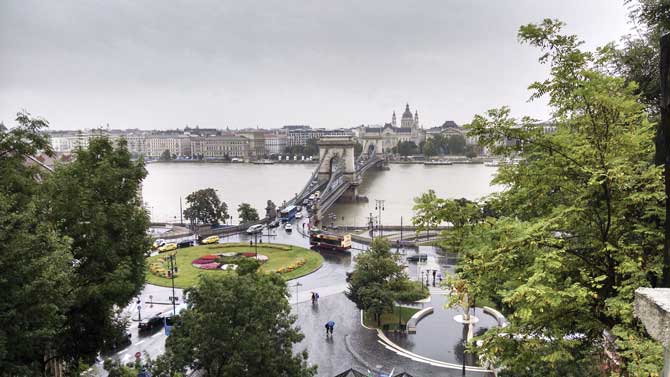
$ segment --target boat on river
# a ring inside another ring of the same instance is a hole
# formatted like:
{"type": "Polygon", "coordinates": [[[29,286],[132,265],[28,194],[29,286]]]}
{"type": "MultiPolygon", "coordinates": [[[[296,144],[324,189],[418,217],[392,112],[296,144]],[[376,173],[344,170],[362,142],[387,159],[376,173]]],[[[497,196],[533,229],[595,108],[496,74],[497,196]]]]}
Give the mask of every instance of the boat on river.
{"type": "Polygon", "coordinates": [[[424,161],[423,165],[450,165],[454,164],[450,161],[444,160],[430,160],[428,161],[424,161]]]}

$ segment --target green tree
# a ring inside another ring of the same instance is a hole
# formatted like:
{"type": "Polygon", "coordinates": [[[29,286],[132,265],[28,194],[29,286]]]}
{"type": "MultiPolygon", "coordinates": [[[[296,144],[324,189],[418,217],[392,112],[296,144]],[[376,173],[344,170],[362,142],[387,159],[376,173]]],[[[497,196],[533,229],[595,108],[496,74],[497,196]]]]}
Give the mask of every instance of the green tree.
{"type": "Polygon", "coordinates": [[[465,241],[472,227],[476,225],[483,220],[482,210],[477,203],[468,200],[464,198],[458,199],[444,199],[438,198],[433,190],[429,190],[428,192],[415,199],[413,223],[417,228],[417,233],[431,228],[442,223],[448,223],[452,227],[442,233],[441,247],[451,252],[459,252],[463,251],[465,241]]]}
{"type": "Polygon", "coordinates": [[[426,140],[422,148],[424,156],[429,157],[435,156],[439,154],[440,152],[439,146],[436,141],[432,138],[427,140],[426,140]]]}
{"type": "Polygon", "coordinates": [[[560,34],[561,22],[546,19],[542,24],[522,26],[519,39],[544,50],[540,62],[550,64],[550,78],[531,84],[534,99],[547,95],[557,127],[556,134],[545,134],[533,119],[512,119],[507,108],[493,110],[475,118],[469,127],[470,135],[477,136],[482,145],[505,157],[522,156],[521,163],[502,166],[493,182],[506,186],[506,190],[492,197],[491,206],[498,217],[476,227],[467,238],[459,276],[479,292],[493,292],[511,322],[503,331],[516,337],[499,336],[502,330],[489,330],[483,338],[481,350],[488,356],[496,359],[507,375],[586,376],[597,374],[598,360],[607,360],[602,341],[605,332],[613,335],[616,346],[608,349],[621,357],[622,375],[654,375],[661,366],[661,347],[646,336],[633,314],[633,292],[637,287],[654,285],[660,275],[662,234],[653,221],[662,217],[663,190],[660,171],[653,163],[653,127],[637,94],[638,86],[610,73],[615,51],[608,45],[593,52],[580,50],[581,43],[576,36],[560,34]],[[510,146],[503,142],[510,139],[519,141],[510,146]]]}
{"type": "Polygon", "coordinates": [[[259,220],[259,216],[255,208],[253,208],[250,204],[246,203],[241,203],[238,208],[238,216],[243,224],[244,223],[255,221],[259,220]]]}
{"type": "Polygon", "coordinates": [[[44,207],[49,209],[44,219],[53,224],[60,233],[71,240],[74,274],[71,280],[74,301],[66,313],[67,319],[62,340],[61,354],[75,370],[81,360],[88,362],[93,359],[105,341],[118,336],[119,327],[115,325],[115,308],[126,306],[130,300],[138,294],[145,282],[145,254],[151,244],[146,232],[149,226],[148,215],[141,205],[141,183],[147,174],[142,161],[132,162],[124,139],[118,142],[116,148],[108,138],[92,138],[87,149],[78,150],[74,162],[61,166],[45,181],[44,207]]]}
{"type": "Polygon", "coordinates": [[[466,141],[464,136],[460,135],[452,135],[445,139],[446,145],[447,154],[452,155],[464,155],[466,150],[466,141]]]}
{"type": "Polygon", "coordinates": [[[271,376],[314,376],[317,368],[308,366],[306,350],[294,356],[292,349],[294,345],[302,340],[303,336],[293,325],[295,319],[290,313],[286,284],[279,275],[252,272],[245,274],[228,273],[217,275],[202,275],[197,286],[188,290],[189,308],[182,312],[180,319],[167,340],[165,356],[173,371],[189,369],[204,371],[207,376],[218,377],[271,376]]]}
{"type": "Polygon", "coordinates": [[[16,120],[18,125],[10,130],[0,126],[0,228],[0,289],[4,293],[0,305],[0,369],[5,376],[43,376],[50,360],[56,361],[66,311],[72,299],[70,281],[73,271],[69,240],[58,234],[49,222],[43,222],[44,210],[39,204],[40,182],[47,172],[38,166],[26,163],[26,159],[42,150],[51,153],[47,137],[42,130],[48,126],[46,121],[34,118],[27,113],[19,113],[16,120]]]}
{"type": "Polygon", "coordinates": [[[418,146],[412,141],[402,141],[398,143],[397,148],[397,153],[402,156],[407,156],[411,155],[416,154],[418,150],[418,146]]]}
{"type": "Polygon", "coordinates": [[[208,224],[217,224],[228,217],[227,208],[227,204],[221,201],[213,188],[207,188],[193,192],[186,197],[187,207],[184,211],[184,217],[189,220],[193,224],[197,224],[201,223],[208,224]]]}
{"type": "Polygon", "coordinates": [[[370,249],[358,255],[356,265],[353,272],[348,277],[348,289],[345,295],[360,309],[373,314],[379,325],[382,313],[393,311],[394,301],[412,301],[422,298],[423,292],[410,282],[399,261],[399,256],[390,252],[390,245],[388,241],[382,238],[376,238],[371,245],[370,249]]]}
{"type": "Polygon", "coordinates": [[[319,154],[318,139],[311,138],[313,139],[307,139],[306,144],[304,150],[304,154],[307,156],[316,156],[319,154]]]}
{"type": "Polygon", "coordinates": [[[172,158],[172,156],[169,150],[170,149],[165,149],[161,154],[159,157],[159,160],[162,161],[170,161],[172,158]]]}

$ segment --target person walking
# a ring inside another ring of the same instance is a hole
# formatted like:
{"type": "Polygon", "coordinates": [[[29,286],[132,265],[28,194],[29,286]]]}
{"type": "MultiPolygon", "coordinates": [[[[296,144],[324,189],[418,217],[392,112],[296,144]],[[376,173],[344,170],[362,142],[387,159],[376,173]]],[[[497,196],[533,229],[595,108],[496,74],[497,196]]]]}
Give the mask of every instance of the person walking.
{"type": "Polygon", "coordinates": [[[335,324],[335,322],[331,320],[329,321],[328,321],[326,325],[327,333],[329,332],[331,336],[332,336],[335,324]]]}
{"type": "Polygon", "coordinates": [[[316,302],[316,294],[313,292],[311,292],[311,300],[312,304],[315,304],[316,302]]]}

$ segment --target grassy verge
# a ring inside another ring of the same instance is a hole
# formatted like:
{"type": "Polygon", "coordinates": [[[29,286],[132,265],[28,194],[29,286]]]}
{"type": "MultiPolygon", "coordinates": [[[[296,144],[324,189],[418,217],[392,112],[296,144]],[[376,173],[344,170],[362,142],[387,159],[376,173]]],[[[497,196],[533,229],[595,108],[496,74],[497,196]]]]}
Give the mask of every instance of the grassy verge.
{"type": "MultiPolygon", "coordinates": [[[[268,272],[292,265],[301,259],[305,261],[303,265],[292,271],[283,273],[282,277],[287,280],[306,275],[318,269],[324,263],[321,255],[311,250],[290,245],[272,244],[258,244],[258,253],[268,256],[269,260],[261,266],[261,271],[268,272]]],[[[186,288],[196,285],[199,274],[219,274],[227,272],[219,270],[205,270],[193,267],[190,262],[200,257],[209,254],[217,254],[231,252],[255,252],[255,248],[245,244],[235,243],[237,244],[226,244],[204,245],[181,249],[177,249],[176,265],[178,272],[174,280],[176,288],[186,288]]],[[[162,286],[171,286],[171,279],[155,275],[147,269],[146,276],[147,283],[162,286]]],[[[158,262],[163,255],[159,255],[148,258],[147,266],[154,262],[158,262]]],[[[165,268],[170,266],[165,262],[165,268]]]]}
{"type": "Polygon", "coordinates": [[[416,308],[402,307],[395,306],[392,312],[388,312],[381,315],[380,327],[372,314],[367,312],[363,312],[363,322],[365,326],[372,328],[383,328],[387,325],[389,330],[398,330],[398,326],[399,320],[402,325],[406,325],[407,321],[411,318],[411,316],[420,310],[416,308]]]}

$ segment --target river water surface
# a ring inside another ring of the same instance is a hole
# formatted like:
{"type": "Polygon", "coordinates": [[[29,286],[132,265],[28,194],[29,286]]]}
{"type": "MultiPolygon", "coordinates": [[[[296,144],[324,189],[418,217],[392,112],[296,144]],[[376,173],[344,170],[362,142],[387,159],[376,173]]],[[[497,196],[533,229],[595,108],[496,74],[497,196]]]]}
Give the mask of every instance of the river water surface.
{"type": "MultiPolygon", "coordinates": [[[[148,174],[143,186],[143,199],[150,211],[153,222],[179,221],[179,202],[181,197],[185,209],[187,195],[196,190],[210,187],[216,189],[220,199],[227,203],[229,214],[233,216],[232,222],[237,223],[237,206],[243,202],[249,203],[258,210],[260,216],[264,216],[267,199],[279,205],[292,197],[304,187],[316,164],[278,164],[270,165],[207,163],[153,163],[147,165],[148,174]]],[[[359,194],[368,197],[369,203],[338,203],[329,210],[337,217],[336,224],[364,225],[371,211],[376,217],[375,199],[385,200],[382,215],[382,225],[399,225],[401,216],[405,224],[411,223],[413,199],[430,189],[434,189],[439,197],[477,199],[500,189],[489,184],[497,168],[480,165],[449,165],[427,166],[418,164],[406,165],[391,164],[388,171],[372,170],[367,172],[359,189],[359,194]]]]}

